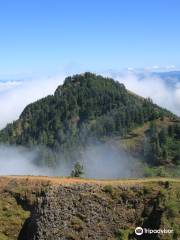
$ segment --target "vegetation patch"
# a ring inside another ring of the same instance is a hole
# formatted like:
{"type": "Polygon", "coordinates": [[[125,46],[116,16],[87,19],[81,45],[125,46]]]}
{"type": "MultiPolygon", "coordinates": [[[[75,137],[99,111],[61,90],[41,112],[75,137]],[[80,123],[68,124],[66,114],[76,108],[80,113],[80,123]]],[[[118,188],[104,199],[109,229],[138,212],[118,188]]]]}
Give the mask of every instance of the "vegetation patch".
{"type": "Polygon", "coordinates": [[[26,211],[22,208],[22,206],[17,204],[16,199],[7,193],[2,193],[0,196],[0,239],[3,240],[17,240],[17,238],[22,227],[22,226],[27,218],[30,216],[30,212],[26,211]]]}

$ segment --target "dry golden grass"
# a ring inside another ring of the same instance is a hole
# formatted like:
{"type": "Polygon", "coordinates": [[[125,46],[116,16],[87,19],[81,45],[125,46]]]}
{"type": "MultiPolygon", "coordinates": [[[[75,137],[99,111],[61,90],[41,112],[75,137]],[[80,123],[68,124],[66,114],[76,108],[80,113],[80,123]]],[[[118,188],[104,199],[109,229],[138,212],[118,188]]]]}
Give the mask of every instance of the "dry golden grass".
{"type": "Polygon", "coordinates": [[[105,185],[109,184],[116,185],[131,185],[157,182],[161,181],[162,182],[168,181],[180,183],[180,178],[163,178],[159,177],[153,178],[148,178],[128,179],[120,179],[110,180],[112,179],[104,180],[89,179],[75,178],[56,177],[40,176],[2,176],[4,177],[0,177],[0,189],[4,188],[10,181],[15,180],[17,184],[22,184],[20,183],[26,181],[29,186],[42,185],[47,185],[45,184],[52,185],[62,185],[81,184],[92,184],[105,185]]]}

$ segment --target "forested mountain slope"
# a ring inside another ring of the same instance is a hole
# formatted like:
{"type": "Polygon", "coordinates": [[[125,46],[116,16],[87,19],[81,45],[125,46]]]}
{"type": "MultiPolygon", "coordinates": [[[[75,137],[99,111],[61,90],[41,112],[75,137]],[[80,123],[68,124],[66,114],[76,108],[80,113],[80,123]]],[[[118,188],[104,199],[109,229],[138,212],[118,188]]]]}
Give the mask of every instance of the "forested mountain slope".
{"type": "Polygon", "coordinates": [[[159,151],[158,154],[160,154],[160,147],[162,147],[161,155],[167,158],[168,148],[165,144],[170,146],[165,139],[164,135],[169,134],[168,142],[172,142],[174,138],[177,142],[174,152],[172,156],[178,159],[178,154],[176,154],[179,144],[179,127],[178,118],[169,111],[158,106],[149,99],[145,99],[134,94],[128,91],[124,85],[109,78],[105,78],[101,76],[90,73],[84,73],[86,74],[76,75],[66,78],[63,85],[58,87],[53,95],[48,96],[38,101],[27,106],[22,113],[17,121],[7,125],[0,133],[0,141],[4,143],[29,146],[40,145],[46,146],[53,151],[65,151],[77,146],[83,146],[89,138],[101,139],[106,137],[119,136],[123,138],[134,129],[147,123],[151,122],[151,128],[147,136],[149,140],[145,141],[153,144],[146,151],[147,161],[151,162],[151,158],[153,158],[152,162],[156,164],[155,159],[155,152],[159,151]],[[171,119],[172,123],[174,120],[176,125],[172,129],[162,130],[163,132],[157,132],[156,128],[153,124],[156,120],[166,118],[171,119]],[[153,151],[154,155],[149,157],[149,151],[153,151]],[[161,143],[158,142],[160,137],[161,143]],[[157,140],[157,133],[159,135],[157,140]]]}
{"type": "Polygon", "coordinates": [[[115,134],[124,135],[128,130],[146,122],[166,115],[170,116],[172,114],[152,103],[150,99],[142,99],[128,92],[123,84],[118,83],[111,79],[105,78],[90,73],[86,73],[83,75],[76,75],[72,77],[67,77],[63,85],[58,87],[53,96],[49,96],[27,106],[22,113],[19,119],[13,123],[8,125],[5,129],[1,131],[1,140],[6,141],[12,144],[21,144],[25,145],[38,144],[44,144],[50,147],[61,146],[70,142],[72,143],[82,136],[83,131],[88,131],[98,136],[110,135],[115,134]]]}

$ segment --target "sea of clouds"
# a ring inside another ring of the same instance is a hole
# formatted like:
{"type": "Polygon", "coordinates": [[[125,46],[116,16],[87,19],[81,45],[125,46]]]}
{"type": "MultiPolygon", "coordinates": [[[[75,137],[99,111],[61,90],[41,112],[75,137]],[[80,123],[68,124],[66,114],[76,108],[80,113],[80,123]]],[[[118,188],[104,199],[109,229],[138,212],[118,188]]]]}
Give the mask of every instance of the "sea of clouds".
{"type": "Polygon", "coordinates": [[[0,116],[1,114],[0,123],[0,129],[1,129],[6,126],[6,124],[11,122],[17,119],[25,107],[29,104],[37,100],[50,94],[53,94],[58,85],[63,83],[64,77],[66,76],[62,75],[57,75],[59,76],[49,77],[37,78],[31,79],[17,80],[9,81],[11,80],[4,81],[0,81],[0,116]]]}

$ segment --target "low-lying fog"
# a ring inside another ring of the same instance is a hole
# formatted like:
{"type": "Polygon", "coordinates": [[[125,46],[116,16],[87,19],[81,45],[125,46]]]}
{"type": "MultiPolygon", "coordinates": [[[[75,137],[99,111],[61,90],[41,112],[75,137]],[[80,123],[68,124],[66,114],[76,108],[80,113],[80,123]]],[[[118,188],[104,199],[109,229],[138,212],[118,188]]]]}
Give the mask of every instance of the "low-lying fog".
{"type": "MultiPolygon", "coordinates": [[[[82,164],[84,169],[84,177],[91,178],[121,178],[140,177],[140,170],[138,170],[138,161],[129,156],[126,152],[110,144],[97,142],[96,143],[87,145],[84,150],[80,155],[81,157],[80,164],[82,164]]],[[[54,167],[50,167],[39,165],[37,164],[38,158],[38,154],[37,150],[28,150],[22,147],[9,146],[5,145],[0,145],[0,175],[36,175],[59,176],[70,176],[72,170],[75,162],[74,159],[67,161],[59,154],[58,157],[58,164],[54,167]]]]}

